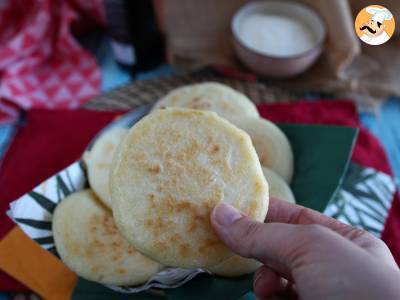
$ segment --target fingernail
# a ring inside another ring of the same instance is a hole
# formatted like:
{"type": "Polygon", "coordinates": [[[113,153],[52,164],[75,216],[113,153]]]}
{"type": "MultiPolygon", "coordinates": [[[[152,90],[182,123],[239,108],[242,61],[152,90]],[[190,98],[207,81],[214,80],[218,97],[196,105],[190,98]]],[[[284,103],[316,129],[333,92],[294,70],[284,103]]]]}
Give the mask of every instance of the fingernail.
{"type": "Polygon", "coordinates": [[[255,286],[258,280],[264,276],[264,272],[262,271],[260,271],[256,273],[256,277],[254,279],[254,283],[253,285],[255,286]]]}
{"type": "Polygon", "coordinates": [[[224,203],[220,203],[214,210],[215,218],[217,222],[221,225],[229,225],[233,223],[244,216],[242,213],[232,206],[228,204],[224,203]]]}

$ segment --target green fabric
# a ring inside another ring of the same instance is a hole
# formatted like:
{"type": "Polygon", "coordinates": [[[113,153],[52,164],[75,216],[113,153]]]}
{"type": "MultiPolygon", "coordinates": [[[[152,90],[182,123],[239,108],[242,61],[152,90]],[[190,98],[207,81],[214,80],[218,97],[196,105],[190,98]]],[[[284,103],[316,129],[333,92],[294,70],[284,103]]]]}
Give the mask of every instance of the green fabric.
{"type": "Polygon", "coordinates": [[[154,300],[165,299],[165,297],[153,295],[149,293],[125,294],[116,292],[100,284],[83,279],[79,278],[76,288],[74,290],[72,297],[73,300],[125,300],[129,300],[133,299],[138,300],[154,300]]]}
{"type": "Polygon", "coordinates": [[[206,275],[201,275],[190,281],[190,282],[179,288],[166,290],[169,299],[182,299],[201,300],[205,299],[209,300],[230,299],[236,299],[242,296],[252,289],[253,281],[253,274],[235,278],[225,278],[206,275]]]}
{"type": "MultiPolygon", "coordinates": [[[[290,141],[294,152],[295,162],[295,171],[291,186],[298,203],[322,212],[335,194],[345,173],[357,134],[357,129],[340,126],[294,125],[279,125],[290,141]]],[[[252,290],[253,274],[237,278],[229,278],[213,277],[204,274],[197,277],[180,288],[170,289],[165,289],[168,299],[182,300],[187,299],[237,299],[247,294],[244,299],[252,299],[252,293],[246,294],[252,290]]],[[[97,284],[89,284],[80,280],[72,298],[77,300],[90,299],[150,299],[154,298],[143,298],[145,294],[133,294],[129,296],[119,294],[97,284]]]]}
{"type": "Polygon", "coordinates": [[[350,156],[355,143],[355,139],[357,134],[357,129],[349,127],[341,126],[307,125],[279,125],[290,141],[294,154],[295,167],[293,180],[291,186],[298,204],[323,212],[330,200],[336,193],[342,181],[349,162],[350,156]]]}

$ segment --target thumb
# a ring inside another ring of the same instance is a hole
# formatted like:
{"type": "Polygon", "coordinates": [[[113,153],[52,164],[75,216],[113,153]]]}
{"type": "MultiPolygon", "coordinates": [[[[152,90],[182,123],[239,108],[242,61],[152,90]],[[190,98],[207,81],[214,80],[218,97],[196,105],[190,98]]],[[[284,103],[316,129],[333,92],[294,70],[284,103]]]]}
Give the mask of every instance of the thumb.
{"type": "Polygon", "coordinates": [[[320,250],[326,246],[329,248],[329,244],[324,237],[330,236],[330,230],[318,225],[293,225],[281,223],[263,223],[255,221],[236,209],[227,203],[222,203],[215,207],[211,215],[211,222],[215,231],[221,240],[234,252],[242,256],[255,259],[274,269],[287,278],[291,278],[290,273],[294,266],[298,266],[297,262],[306,263],[312,251],[311,247],[315,244],[315,239],[318,239],[318,243],[320,250]]]}

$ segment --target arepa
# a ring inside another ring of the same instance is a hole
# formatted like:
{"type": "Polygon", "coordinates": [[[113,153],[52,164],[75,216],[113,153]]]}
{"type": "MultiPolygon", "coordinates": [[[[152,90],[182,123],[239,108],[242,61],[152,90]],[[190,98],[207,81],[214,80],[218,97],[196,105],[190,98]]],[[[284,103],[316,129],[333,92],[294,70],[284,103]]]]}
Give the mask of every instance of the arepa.
{"type": "MultiPolygon", "coordinates": [[[[224,277],[234,277],[252,273],[258,269],[263,264],[256,260],[234,255],[226,260],[214,266],[206,268],[216,275],[224,277]]],[[[269,196],[291,203],[295,203],[295,199],[293,193],[288,185],[281,177],[271,170],[265,167],[262,167],[264,175],[268,183],[269,189],[269,196]]]]}
{"type": "Polygon", "coordinates": [[[269,168],[279,175],[289,184],[293,176],[294,162],[292,148],[287,138],[280,128],[271,122],[265,119],[260,118],[240,117],[235,118],[228,118],[229,121],[249,134],[259,157],[261,165],[269,168]]]}
{"type": "Polygon", "coordinates": [[[214,266],[207,268],[210,272],[218,276],[225,277],[236,277],[255,272],[259,267],[264,265],[258,261],[254,259],[245,258],[238,255],[234,255],[226,260],[214,266]]]}
{"type": "Polygon", "coordinates": [[[141,254],[121,236],[115,225],[111,212],[102,205],[91,190],[84,190],[67,196],[57,207],[53,217],[53,231],[56,248],[63,262],[73,271],[83,278],[104,284],[123,285],[135,285],[143,283],[160,270],[162,265],[147,258],[141,254]]]}
{"type": "Polygon", "coordinates": [[[127,133],[128,129],[117,127],[104,132],[95,142],[91,150],[84,153],[84,160],[87,166],[88,178],[91,187],[103,203],[107,205],[110,209],[112,206],[109,190],[109,175],[111,167],[112,158],[117,147],[127,133]]]}
{"type": "Polygon", "coordinates": [[[174,89],[156,103],[154,110],[167,107],[178,107],[211,111],[218,113],[221,117],[234,116],[245,116],[258,117],[259,114],[253,102],[243,94],[226,85],[215,82],[206,82],[196,84],[188,85],[174,89]]]}
{"type": "Polygon", "coordinates": [[[263,171],[263,173],[268,183],[269,187],[269,193],[270,197],[272,197],[291,203],[295,204],[296,203],[295,198],[291,189],[287,183],[283,180],[284,179],[270,169],[265,167],[262,167],[263,171]]]}
{"type": "Polygon", "coordinates": [[[127,240],[145,255],[165,265],[186,268],[194,268],[215,265],[233,254],[218,238],[210,224],[210,213],[215,205],[223,201],[227,202],[257,220],[263,221],[266,215],[268,206],[268,186],[263,174],[257,155],[248,135],[215,113],[197,110],[177,109],[165,109],[156,111],[145,117],[131,128],[115,154],[114,158],[110,184],[114,217],[118,227],[127,240]]]}

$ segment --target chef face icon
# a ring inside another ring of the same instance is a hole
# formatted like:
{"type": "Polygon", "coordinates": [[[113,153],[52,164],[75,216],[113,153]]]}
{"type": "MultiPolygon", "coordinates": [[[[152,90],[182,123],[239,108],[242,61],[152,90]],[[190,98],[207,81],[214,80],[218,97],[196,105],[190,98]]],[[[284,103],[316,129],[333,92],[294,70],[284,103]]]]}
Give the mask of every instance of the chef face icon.
{"type": "Polygon", "coordinates": [[[384,32],[385,26],[385,24],[383,24],[380,22],[370,19],[367,23],[363,24],[360,29],[362,31],[368,36],[372,38],[380,35],[384,32]]]}
{"type": "Polygon", "coordinates": [[[357,16],[355,24],[357,33],[360,39],[364,42],[370,45],[379,45],[384,43],[388,41],[392,35],[394,30],[394,19],[390,11],[382,6],[369,6],[362,10],[357,16]]]}

